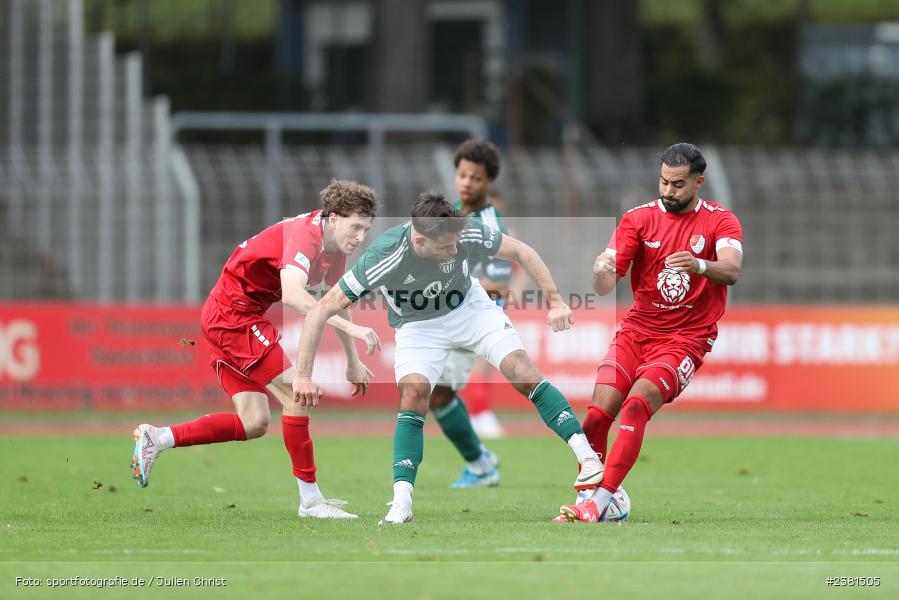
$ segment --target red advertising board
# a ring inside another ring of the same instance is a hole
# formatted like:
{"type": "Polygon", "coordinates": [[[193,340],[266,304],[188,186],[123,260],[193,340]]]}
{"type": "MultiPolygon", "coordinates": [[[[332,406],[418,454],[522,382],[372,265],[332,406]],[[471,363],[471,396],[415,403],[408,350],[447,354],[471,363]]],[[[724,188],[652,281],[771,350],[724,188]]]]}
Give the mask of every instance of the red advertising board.
{"type": "MultiPolygon", "coordinates": [[[[157,306],[66,304],[0,304],[0,410],[103,410],[226,409],[230,404],[209,366],[208,351],[199,336],[199,305],[157,306]]],[[[851,306],[737,306],[729,309],[712,353],[675,406],[687,410],[770,410],[899,412],[899,308],[851,306]]],[[[512,310],[511,315],[525,345],[539,369],[577,404],[589,400],[596,364],[604,354],[615,328],[612,319],[598,311],[576,311],[576,324],[570,332],[554,333],[545,325],[545,313],[535,310],[512,310]]],[[[378,329],[385,350],[366,360],[378,382],[364,399],[349,399],[350,386],[343,381],[345,359],[333,333],[327,333],[316,361],[315,379],[324,387],[326,404],[345,406],[394,406],[397,400],[392,371],[393,333],[381,311],[358,311],[353,318],[378,329]]],[[[497,384],[492,392],[495,405],[501,408],[527,408],[530,404],[506,384],[497,384]]],[[[288,317],[283,324],[283,347],[294,357],[302,321],[298,317],[288,317]]],[[[278,310],[270,314],[280,324],[278,310]]]]}

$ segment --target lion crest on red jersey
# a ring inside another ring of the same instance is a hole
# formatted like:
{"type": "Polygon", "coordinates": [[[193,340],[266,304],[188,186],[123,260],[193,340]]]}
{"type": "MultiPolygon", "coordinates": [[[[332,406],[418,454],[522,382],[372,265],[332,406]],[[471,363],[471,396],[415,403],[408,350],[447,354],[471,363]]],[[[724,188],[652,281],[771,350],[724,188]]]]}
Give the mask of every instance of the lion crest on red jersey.
{"type": "Polygon", "coordinates": [[[659,273],[657,279],[657,287],[665,301],[670,304],[676,304],[681,302],[685,297],[690,288],[690,279],[688,273],[676,271],[670,268],[664,268],[659,273]]]}

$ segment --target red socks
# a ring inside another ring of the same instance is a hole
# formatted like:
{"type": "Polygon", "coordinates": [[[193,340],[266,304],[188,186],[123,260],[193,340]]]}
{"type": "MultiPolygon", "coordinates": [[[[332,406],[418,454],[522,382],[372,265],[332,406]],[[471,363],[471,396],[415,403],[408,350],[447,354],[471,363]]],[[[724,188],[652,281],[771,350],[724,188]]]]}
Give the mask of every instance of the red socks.
{"type": "Polygon", "coordinates": [[[592,404],[588,406],[587,415],[582,427],[590,445],[604,463],[607,461],[608,441],[609,429],[614,421],[614,417],[599,407],[592,404]]]}
{"type": "Polygon", "coordinates": [[[243,441],[247,439],[243,424],[238,415],[234,413],[216,413],[206,415],[185,423],[170,426],[176,447],[234,441],[243,441]]]}
{"type": "Polygon", "coordinates": [[[316,481],[316,470],[314,458],[313,443],[309,434],[309,416],[290,416],[282,415],[282,432],[285,446],[291,458],[294,476],[305,482],[312,483],[316,481]]]}
{"type": "MultiPolygon", "coordinates": [[[[244,427],[238,415],[234,413],[217,413],[204,416],[189,422],[170,426],[175,442],[176,447],[215,443],[247,439],[244,427]]],[[[309,416],[282,416],[282,430],[285,446],[291,458],[294,475],[301,480],[311,483],[316,481],[313,444],[309,434],[309,416]]]]}
{"type": "Polygon", "coordinates": [[[631,396],[625,400],[621,413],[621,421],[618,434],[605,465],[605,470],[601,487],[614,493],[636,461],[642,445],[646,425],[652,415],[652,410],[644,398],[640,396],[631,396]]]}

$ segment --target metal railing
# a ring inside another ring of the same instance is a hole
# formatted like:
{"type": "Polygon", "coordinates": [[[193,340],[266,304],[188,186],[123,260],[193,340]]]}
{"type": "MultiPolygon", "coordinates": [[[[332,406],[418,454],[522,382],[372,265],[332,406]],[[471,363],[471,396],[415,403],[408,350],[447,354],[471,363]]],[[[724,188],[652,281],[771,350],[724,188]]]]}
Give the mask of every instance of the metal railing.
{"type": "Polygon", "coordinates": [[[198,299],[199,225],[199,189],[185,161],[172,150],[168,100],[163,97],[147,99],[143,96],[141,57],[135,53],[116,58],[112,34],[84,35],[83,0],[6,0],[0,4],[0,114],[7,117],[0,122],[0,225],[5,247],[15,243],[19,250],[0,252],[0,276],[6,283],[0,290],[0,298],[52,297],[102,301],[176,301],[198,299]],[[63,283],[46,281],[64,277],[63,283]],[[187,266],[178,265],[182,256],[187,266]]]}
{"type": "Polygon", "coordinates": [[[366,134],[367,162],[364,171],[366,182],[380,194],[384,192],[381,159],[384,153],[386,135],[390,133],[462,133],[471,137],[486,138],[487,126],[483,118],[471,115],[419,114],[307,113],[238,113],[216,112],[182,112],[174,115],[172,122],[172,136],[177,141],[181,133],[187,130],[222,131],[253,131],[264,132],[266,169],[264,197],[266,222],[273,223],[284,216],[282,197],[283,135],[286,131],[317,132],[362,132],[366,134]]]}

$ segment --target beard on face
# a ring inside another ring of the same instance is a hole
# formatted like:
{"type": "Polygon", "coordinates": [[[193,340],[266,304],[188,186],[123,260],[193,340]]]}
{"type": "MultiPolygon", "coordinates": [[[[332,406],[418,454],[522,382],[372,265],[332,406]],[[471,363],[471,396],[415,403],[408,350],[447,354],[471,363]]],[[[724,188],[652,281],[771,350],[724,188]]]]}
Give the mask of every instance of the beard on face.
{"type": "Polygon", "coordinates": [[[687,207],[692,199],[692,195],[683,199],[661,197],[663,204],[666,210],[670,212],[680,212],[687,207]]]}

